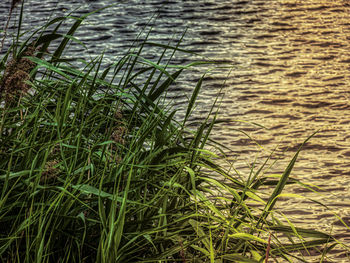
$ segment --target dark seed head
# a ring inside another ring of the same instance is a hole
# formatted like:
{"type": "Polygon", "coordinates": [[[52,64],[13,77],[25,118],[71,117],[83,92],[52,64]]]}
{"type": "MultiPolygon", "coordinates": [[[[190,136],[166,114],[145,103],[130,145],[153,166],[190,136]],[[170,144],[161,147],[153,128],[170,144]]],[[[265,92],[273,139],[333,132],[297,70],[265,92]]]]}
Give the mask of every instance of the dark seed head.
{"type": "Polygon", "coordinates": [[[12,10],[22,1],[20,0],[12,0],[11,6],[11,10],[12,10]]]}

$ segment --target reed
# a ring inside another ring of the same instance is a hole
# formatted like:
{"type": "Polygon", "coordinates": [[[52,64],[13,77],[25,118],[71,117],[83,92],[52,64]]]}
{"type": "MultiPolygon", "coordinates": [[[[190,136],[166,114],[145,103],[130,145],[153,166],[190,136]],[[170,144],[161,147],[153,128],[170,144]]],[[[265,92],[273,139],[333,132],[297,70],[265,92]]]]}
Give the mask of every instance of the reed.
{"type": "Polygon", "coordinates": [[[13,10],[17,7],[16,6],[22,1],[20,0],[12,0],[11,3],[11,5],[9,11],[8,18],[5,25],[4,30],[3,28],[4,35],[1,41],[0,48],[0,53],[2,52],[5,39],[6,39],[7,33],[8,28],[10,20],[11,20],[13,10]]]}
{"type": "MultiPolygon", "coordinates": [[[[314,230],[300,228],[292,224],[283,224],[278,218],[278,211],[273,208],[285,185],[298,182],[289,178],[300,149],[278,180],[264,175],[262,171],[266,165],[251,170],[251,174],[246,176],[227,170],[218,164],[220,157],[215,152],[220,146],[209,150],[208,145],[214,144],[208,138],[217,120],[217,114],[209,115],[197,129],[191,130],[186,126],[204,77],[198,82],[187,106],[185,122],[178,123],[174,118],[176,110],[161,103],[168,89],[188,66],[171,66],[172,58],[175,52],[186,52],[177,46],[161,45],[144,41],[127,51],[123,57],[102,71],[103,55],[85,63],[85,69],[76,69],[64,55],[68,42],[74,40],[73,34],[91,13],[77,18],[70,16],[56,18],[24,40],[19,38],[2,58],[1,64],[2,102],[0,109],[0,262],[235,262],[294,261],[307,262],[302,253],[314,248],[322,261],[338,243],[331,235],[314,230]],[[150,61],[142,58],[149,45],[162,48],[158,60],[150,61]],[[62,23],[74,20],[67,34],[57,33],[62,23]],[[273,188],[269,198],[264,198],[260,189],[268,184],[273,188]],[[49,46],[53,52],[45,53],[49,46]],[[166,53],[169,59],[163,64],[166,53]]],[[[207,63],[213,64],[213,61],[202,61],[191,65],[207,63]]]]}

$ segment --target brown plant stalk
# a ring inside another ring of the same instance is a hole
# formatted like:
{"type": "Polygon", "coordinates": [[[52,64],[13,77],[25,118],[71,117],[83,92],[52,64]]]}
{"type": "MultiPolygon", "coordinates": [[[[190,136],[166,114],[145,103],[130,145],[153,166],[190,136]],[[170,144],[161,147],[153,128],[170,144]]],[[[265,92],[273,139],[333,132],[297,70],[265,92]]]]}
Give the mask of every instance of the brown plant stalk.
{"type": "Polygon", "coordinates": [[[5,39],[6,39],[7,33],[8,28],[9,24],[12,14],[12,13],[14,9],[21,1],[22,0],[12,0],[11,2],[11,6],[9,12],[8,18],[6,24],[4,28],[4,35],[1,41],[0,52],[1,53],[3,48],[5,39]]]}
{"type": "Polygon", "coordinates": [[[270,243],[271,245],[271,233],[270,233],[268,241],[268,245],[266,250],[265,263],[268,263],[270,248],[271,248],[270,243]]]}

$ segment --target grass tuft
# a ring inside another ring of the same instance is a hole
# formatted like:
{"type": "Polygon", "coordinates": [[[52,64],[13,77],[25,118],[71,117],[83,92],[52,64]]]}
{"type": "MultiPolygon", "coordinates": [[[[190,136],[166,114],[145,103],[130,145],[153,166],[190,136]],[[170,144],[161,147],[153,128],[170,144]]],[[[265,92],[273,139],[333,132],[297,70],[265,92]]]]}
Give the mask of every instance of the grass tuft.
{"type": "Polygon", "coordinates": [[[174,52],[186,52],[177,46],[154,44],[146,40],[131,49],[119,60],[103,69],[103,56],[84,62],[84,69],[74,67],[74,58],[65,58],[65,52],[70,41],[80,44],[73,36],[83,21],[95,12],[79,17],[68,16],[53,19],[26,39],[17,36],[2,60],[1,66],[0,149],[0,262],[7,262],[247,262],[264,262],[268,259],[307,262],[302,252],[317,248],[319,258],[324,258],[337,243],[333,237],[325,233],[295,226],[288,220],[288,224],[282,224],[274,207],[286,184],[296,183],[289,176],[300,150],[296,154],[278,181],[261,173],[266,163],[246,177],[218,165],[219,157],[207,147],[210,134],[217,120],[207,117],[197,130],[190,130],[186,125],[201,89],[203,77],[199,80],[187,105],[185,119],[180,123],[174,119],[176,111],[162,104],[169,88],[188,67],[204,64],[218,64],[212,61],[204,61],[182,66],[171,65],[174,52]],[[158,58],[151,61],[143,57],[146,45],[161,48],[158,58]],[[67,34],[57,34],[63,22],[74,20],[67,34]],[[269,185],[275,188],[267,199],[260,189],[269,185]],[[54,51],[46,53],[47,47],[54,51]]]}

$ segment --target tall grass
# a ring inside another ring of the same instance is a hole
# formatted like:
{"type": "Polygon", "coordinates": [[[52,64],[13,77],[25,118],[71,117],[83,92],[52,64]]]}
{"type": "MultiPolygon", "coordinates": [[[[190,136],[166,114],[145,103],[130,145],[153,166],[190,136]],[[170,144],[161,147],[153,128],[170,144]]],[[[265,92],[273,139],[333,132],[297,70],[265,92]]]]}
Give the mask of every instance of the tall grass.
{"type": "Polygon", "coordinates": [[[186,126],[202,84],[202,78],[196,86],[186,109],[185,120],[181,123],[174,120],[175,110],[160,103],[171,85],[176,85],[176,80],[188,66],[171,66],[173,52],[185,52],[176,46],[154,44],[144,41],[113,64],[102,71],[103,55],[85,63],[85,69],[76,69],[64,56],[69,41],[80,42],[73,37],[81,23],[91,14],[78,17],[57,17],[25,39],[17,37],[1,61],[0,158],[0,262],[7,262],[242,262],[267,262],[268,258],[277,262],[298,260],[308,262],[299,252],[314,248],[322,260],[337,243],[330,235],[315,230],[300,228],[291,224],[282,224],[277,218],[274,206],[286,184],[297,182],[288,178],[300,151],[295,156],[278,180],[263,176],[264,165],[245,177],[217,165],[219,156],[207,149],[209,134],[216,122],[216,117],[205,119],[197,130],[189,130],[186,126]],[[142,56],[149,45],[163,47],[158,60],[149,61],[142,56]],[[268,184],[275,188],[269,199],[262,200],[259,189],[268,184]],[[58,33],[62,23],[74,21],[66,34],[58,33]],[[162,65],[167,53],[170,59],[162,65]],[[47,48],[54,49],[50,54],[46,53],[47,48]]]}

